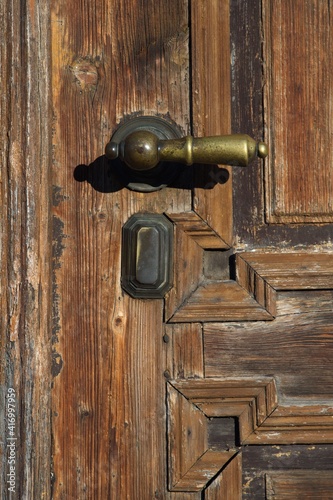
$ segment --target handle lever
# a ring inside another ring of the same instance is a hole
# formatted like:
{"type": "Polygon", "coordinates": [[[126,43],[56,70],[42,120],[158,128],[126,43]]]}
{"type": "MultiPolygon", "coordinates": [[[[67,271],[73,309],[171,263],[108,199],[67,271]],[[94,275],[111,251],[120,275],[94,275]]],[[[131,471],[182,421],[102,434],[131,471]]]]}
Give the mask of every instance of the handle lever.
{"type": "Polygon", "coordinates": [[[148,130],[138,130],[131,133],[119,143],[111,141],[106,145],[106,157],[112,160],[119,157],[129,167],[134,170],[151,170],[161,162],[176,162],[190,165],[194,163],[209,164],[224,164],[242,166],[247,166],[255,157],[264,158],[268,155],[268,146],[263,142],[258,143],[248,135],[240,134],[199,138],[187,137],[166,140],[160,139],[152,132],[148,130]]]}
{"type": "Polygon", "coordinates": [[[117,128],[105,150],[106,157],[111,160],[121,159],[112,163],[113,172],[126,187],[133,190],[143,192],[152,192],[173,184],[184,169],[178,167],[180,162],[189,165],[196,163],[219,165],[230,165],[247,166],[255,157],[264,158],[268,155],[268,146],[263,142],[257,142],[247,135],[243,134],[226,135],[213,137],[195,138],[190,136],[182,137],[180,130],[176,125],[160,117],[148,116],[140,116],[127,121],[117,128]],[[170,163],[166,167],[166,162],[170,163]]]}

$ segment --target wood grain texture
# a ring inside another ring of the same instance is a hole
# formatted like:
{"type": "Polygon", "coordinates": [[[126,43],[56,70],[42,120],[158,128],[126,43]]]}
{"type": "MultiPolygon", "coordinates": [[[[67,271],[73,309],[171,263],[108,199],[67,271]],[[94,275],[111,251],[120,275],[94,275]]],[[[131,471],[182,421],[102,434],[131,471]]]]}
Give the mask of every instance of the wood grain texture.
{"type": "MultiPolygon", "coordinates": [[[[245,442],[250,444],[265,443],[319,443],[332,442],[333,435],[332,384],[332,371],[330,351],[332,343],[332,322],[331,291],[309,292],[298,292],[278,293],[277,308],[277,316],[274,322],[214,324],[206,324],[204,328],[205,377],[260,376],[271,374],[276,381],[279,406],[265,421],[246,438],[245,442]]],[[[231,403],[229,415],[241,415],[241,408],[235,408],[231,403]]],[[[216,417],[219,413],[220,409],[212,407],[216,417]]]]}
{"type": "Polygon", "coordinates": [[[331,466],[333,457],[333,445],[329,444],[321,445],[261,445],[244,447],[242,455],[242,463],[244,472],[255,471],[261,475],[268,471],[272,471],[309,470],[316,470],[320,471],[331,470],[331,466]]]}
{"type": "MultiPolygon", "coordinates": [[[[185,214],[173,215],[167,215],[176,223],[175,240],[175,253],[174,286],[166,296],[165,305],[165,313],[167,321],[174,323],[197,321],[267,320],[271,320],[276,312],[276,306],[275,289],[257,273],[245,259],[247,255],[243,258],[237,255],[237,282],[230,280],[213,280],[205,278],[204,273],[205,254],[201,245],[197,244],[197,233],[200,240],[202,234],[201,223],[197,225],[197,219],[194,225],[192,219],[184,219],[185,214]]],[[[278,255],[272,258],[274,263],[277,259],[278,255]]],[[[260,261],[260,257],[254,262],[260,261]]]]}
{"type": "Polygon", "coordinates": [[[208,445],[207,420],[204,414],[194,406],[177,390],[172,386],[168,384],[168,410],[169,414],[168,423],[169,468],[169,486],[171,490],[190,491],[200,490],[204,487],[200,484],[196,486],[190,482],[195,478],[193,476],[189,482],[186,474],[206,452],[208,445]]]}
{"type": "Polygon", "coordinates": [[[277,399],[275,383],[273,379],[265,378],[249,379],[228,379],[230,378],[218,379],[207,378],[203,380],[190,380],[184,381],[180,380],[174,385],[195,407],[200,408],[208,418],[233,416],[239,418],[239,438],[241,442],[245,442],[252,433],[264,423],[267,418],[277,406],[277,399]]]}
{"type": "Polygon", "coordinates": [[[206,321],[204,322],[217,321],[252,320],[270,320],[274,318],[245,290],[237,283],[233,281],[223,281],[219,282],[211,281],[205,281],[195,290],[193,294],[188,297],[184,303],[168,321],[173,322],[206,321]]]}
{"type": "MultiPolygon", "coordinates": [[[[300,471],[308,471],[308,478],[311,478],[313,473],[315,479],[323,470],[331,474],[332,469],[333,451],[333,445],[306,445],[281,445],[247,446],[243,448],[242,455],[243,481],[243,500],[261,499],[266,497],[266,475],[270,476],[279,473],[287,477],[295,472],[300,471]]],[[[301,494],[300,498],[304,498],[301,494]]]]}
{"type": "Polygon", "coordinates": [[[50,189],[51,143],[50,72],[49,1],[38,4],[22,1],[2,2],[0,9],[2,35],[0,45],[1,85],[0,127],[1,153],[0,189],[1,197],[0,256],[1,260],[1,348],[0,361],[1,403],[0,407],[1,475],[0,498],[8,498],[8,476],[9,472],[7,440],[10,436],[6,414],[6,398],[8,388],[15,390],[15,422],[14,426],[15,448],[15,497],[21,498],[28,493],[32,498],[49,498],[51,489],[51,435],[50,412],[51,362],[50,338],[51,334],[51,238],[50,189]]]}
{"type": "Polygon", "coordinates": [[[204,250],[197,244],[195,240],[184,232],[181,227],[176,225],[174,240],[174,286],[167,295],[165,299],[165,316],[167,320],[179,309],[186,300],[198,287],[203,280],[203,268],[204,250]]]}
{"type": "MultiPolygon", "coordinates": [[[[191,11],[192,29],[191,33],[192,57],[192,95],[193,117],[193,131],[195,136],[221,135],[230,133],[230,99],[231,95],[230,82],[230,32],[229,1],[210,0],[209,2],[201,1],[191,2],[191,11]]],[[[231,247],[233,238],[232,221],[232,193],[231,170],[228,166],[218,171],[206,165],[196,168],[196,175],[198,179],[208,176],[202,173],[210,169],[211,180],[204,188],[195,188],[194,209],[200,216],[223,240],[226,248],[231,247]],[[215,184],[214,189],[208,189],[215,184]]]]}
{"type": "Polygon", "coordinates": [[[229,498],[233,500],[242,500],[242,454],[237,454],[225,468],[209,486],[205,492],[205,500],[217,500],[229,498]]]}
{"type": "MultiPolygon", "coordinates": [[[[232,51],[231,65],[232,77],[232,132],[245,132],[259,140],[267,133],[265,120],[269,119],[265,110],[271,109],[273,113],[280,113],[279,109],[273,109],[270,103],[264,103],[264,92],[267,88],[265,76],[270,72],[270,61],[264,57],[263,44],[262,6],[272,10],[272,19],[275,26],[277,39],[272,41],[276,46],[276,51],[286,63],[285,53],[279,47],[278,21],[275,17],[275,3],[256,1],[252,2],[232,2],[230,19],[231,25],[230,31],[232,51]]],[[[284,249],[299,246],[305,247],[311,245],[316,252],[323,245],[332,250],[331,238],[332,224],[305,224],[301,223],[267,224],[266,217],[265,187],[263,165],[255,162],[249,169],[233,169],[233,189],[235,246],[239,251],[253,248],[268,247],[284,249]]],[[[322,186],[318,192],[317,186],[323,183],[321,171],[326,178],[330,168],[326,160],[315,168],[308,158],[308,150],[291,152],[289,168],[294,172],[298,185],[292,186],[289,182],[280,153],[276,158],[279,179],[283,176],[284,196],[293,200],[297,205],[297,198],[310,200],[310,193],[314,194],[312,211],[316,209],[317,202],[330,190],[329,186],[322,186]],[[316,178],[314,185],[308,180],[307,169],[311,170],[310,175],[311,179],[316,178]],[[307,189],[299,195],[299,187],[307,189]],[[303,162],[295,161],[301,157],[303,162]]],[[[301,94],[306,88],[317,87],[318,94],[313,101],[304,99],[304,106],[298,119],[293,100],[300,96],[295,92],[280,96],[282,108],[287,112],[287,100],[290,112],[287,118],[298,122],[296,127],[287,127],[284,122],[279,125],[280,135],[284,134],[285,143],[278,142],[272,130],[269,146],[271,150],[269,158],[273,159],[275,148],[287,150],[290,144],[303,140],[302,129],[309,130],[317,127],[311,114],[313,106],[315,114],[321,104],[321,82],[314,80],[309,69],[301,94]],[[310,118],[309,122],[304,121],[305,115],[310,118]]],[[[290,35],[293,42],[287,46],[287,52],[292,60],[281,76],[281,82],[276,77],[271,84],[279,88],[287,80],[298,79],[300,67],[305,69],[306,65],[302,52],[306,49],[303,44],[294,45],[294,32],[290,35]],[[293,44],[294,52],[290,52],[293,44]]],[[[294,23],[295,27],[299,24],[298,13],[304,29],[304,9],[297,6],[303,2],[279,2],[283,9],[293,8],[295,15],[287,20],[288,13],[283,18],[284,25],[294,23]]],[[[320,63],[315,62],[313,68],[328,67],[324,87],[328,85],[332,72],[329,66],[332,52],[322,51],[320,63]]],[[[315,35],[315,39],[327,37],[323,31],[330,33],[331,28],[327,19],[322,21],[320,29],[315,35]]],[[[310,133],[309,146],[312,157],[317,146],[319,155],[325,155],[324,149],[320,152],[322,140],[316,145],[310,133]]],[[[321,9],[326,11],[326,3],[307,1],[305,7],[320,5],[320,9],[312,9],[316,17],[321,9]]],[[[330,119],[331,108],[322,109],[322,114],[318,123],[330,119]]],[[[266,25],[268,34],[271,27],[266,25]]]]}
{"type": "Polygon", "coordinates": [[[210,480],[214,477],[233,456],[235,452],[227,451],[221,451],[207,450],[193,465],[187,472],[185,476],[171,489],[174,491],[181,490],[185,490],[193,491],[197,490],[202,491],[210,480]]]}
{"type": "MultiPolygon", "coordinates": [[[[247,443],[333,442],[331,396],[332,256],[317,254],[312,258],[276,256],[276,261],[243,256],[238,282],[205,280],[203,272],[204,249],[226,248],[232,244],[230,179],[224,169],[209,169],[209,184],[202,185],[204,167],[196,172],[194,201],[189,190],[173,188],[150,194],[125,192],[102,155],[106,143],[118,123],[140,114],[160,115],[177,122],[184,133],[189,133],[192,113],[195,135],[230,132],[230,77],[229,2],[192,2],[193,107],[191,111],[189,91],[189,22],[187,1],[102,0],[78,5],[62,0],[52,5],[51,25],[48,1],[42,4],[15,2],[0,6],[3,34],[0,51],[4,91],[1,95],[1,157],[5,168],[1,170],[1,216],[0,253],[4,270],[1,275],[1,381],[17,390],[19,452],[17,456],[17,496],[28,493],[35,498],[160,498],[186,500],[202,498],[200,490],[222,470],[222,477],[212,482],[206,494],[219,495],[223,486],[223,467],[231,465],[232,452],[211,449],[206,435],[199,435],[210,417],[237,417],[247,443]],[[141,212],[196,215],[177,229],[175,289],[171,292],[164,317],[162,301],[132,301],[120,288],[121,228],[129,216],[141,212]],[[183,451],[186,440],[192,441],[180,460],[178,488],[197,489],[192,492],[167,492],[167,456],[165,378],[212,377],[226,378],[233,372],[238,381],[248,377],[275,376],[280,406],[270,414],[272,395],[254,399],[243,393],[236,402],[235,388],[220,401],[202,402],[200,426],[195,424],[197,441],[187,433],[189,420],[176,413],[190,404],[189,415],[198,403],[183,394],[175,412],[179,423],[174,432],[183,451]],[[50,308],[51,276],[50,167],[53,160],[53,330],[51,339],[50,308]],[[236,321],[238,323],[206,325],[203,331],[199,321],[236,321]],[[186,323],[165,326],[162,319],[172,318],[186,323]],[[50,103],[51,73],[53,90],[53,123],[50,103]],[[269,325],[262,319],[270,319],[277,313],[277,320],[269,325]],[[52,39],[52,61],[49,69],[50,35],[52,39]],[[172,337],[169,348],[162,335],[172,337]],[[200,456],[191,463],[196,449],[200,456]],[[275,294],[277,289],[294,290],[275,294]]],[[[235,15],[231,21],[244,41],[246,77],[236,79],[235,59],[240,49],[232,45],[233,90],[242,79],[243,100],[237,105],[244,122],[255,131],[254,137],[261,135],[261,107],[260,3],[233,2],[233,7],[248,9],[246,22],[235,15]]],[[[262,200],[249,206],[247,195],[236,199],[237,218],[251,235],[249,240],[236,239],[240,247],[254,241],[255,247],[330,242],[331,235],[328,226],[309,227],[306,233],[297,228],[267,228],[262,220],[262,200]]],[[[247,191],[255,202],[262,198],[261,171],[256,171],[247,191]]],[[[1,443],[5,442],[4,418],[0,421],[1,443]]],[[[2,452],[2,480],[5,476],[5,456],[2,452]]]]}
{"type": "Polygon", "coordinates": [[[165,336],[164,336],[166,356],[166,366],[169,374],[172,379],[191,378],[204,377],[204,371],[203,338],[202,325],[198,323],[189,323],[187,324],[169,324],[165,326],[165,336]]]}
{"type": "Polygon", "coordinates": [[[169,497],[173,500],[201,500],[202,498],[202,493],[200,492],[171,492],[173,493],[169,493],[169,497]]]}
{"type": "Polygon", "coordinates": [[[61,1],[53,5],[52,20],[54,111],[54,132],[53,139],[55,199],[54,214],[57,225],[54,248],[58,251],[55,266],[55,324],[54,355],[59,359],[52,396],[53,426],[54,498],[108,498],[165,497],[166,493],[165,378],[162,301],[132,300],[122,292],[120,285],[121,229],[125,221],[135,212],[185,212],[191,210],[191,193],[185,190],[169,189],[149,194],[135,193],[123,189],[101,155],[115,125],[120,121],[136,114],[168,114],[186,132],[189,127],[188,65],[188,30],[187,3],[183,1],[153,2],[104,0],[78,6],[72,2],[61,1]],[[82,165],[88,182],[78,182],[77,165],[82,165]]]}
{"type": "MultiPolygon", "coordinates": [[[[252,2],[230,2],[230,41],[232,49],[231,56],[232,99],[231,114],[231,124],[233,133],[245,133],[259,140],[263,139],[264,133],[263,123],[262,70],[262,60],[260,56],[262,49],[261,28],[259,20],[261,19],[261,1],[252,2]]],[[[233,170],[233,203],[235,244],[238,248],[244,244],[249,244],[257,247],[260,243],[258,230],[264,223],[264,187],[262,179],[262,165],[255,161],[250,168],[233,170]]]]}
{"type": "MultiPolygon", "coordinates": [[[[327,253],[256,253],[244,253],[238,255],[238,264],[241,264],[241,259],[247,263],[245,270],[242,266],[242,271],[238,277],[239,281],[244,282],[243,286],[249,287],[250,280],[245,281],[245,277],[252,275],[252,281],[256,280],[254,275],[259,275],[262,280],[266,281],[269,286],[277,290],[285,290],[312,289],[316,290],[333,288],[333,253],[327,253]]],[[[266,290],[266,295],[270,292],[266,290]]]]}
{"type": "Polygon", "coordinates": [[[205,414],[184,395],[182,388],[187,386],[186,382],[176,381],[171,381],[168,385],[168,438],[169,460],[169,487],[171,491],[199,491],[203,490],[212,478],[220,472],[229,461],[234,457],[236,450],[215,450],[209,448],[208,435],[208,420],[205,414]]]}
{"type": "MultiPolygon", "coordinates": [[[[179,380],[171,383],[187,400],[186,406],[191,402],[195,409],[200,409],[207,418],[236,417],[238,421],[238,429],[239,445],[250,444],[333,443],[333,406],[328,404],[315,404],[284,406],[279,403],[275,380],[267,377],[230,379],[226,378],[210,378],[191,380],[179,380]]],[[[185,418],[181,425],[175,426],[179,429],[184,427],[185,418]]],[[[176,404],[171,415],[175,413],[176,404]]],[[[181,448],[179,444],[177,450],[181,448]]]]}
{"type": "MultiPolygon", "coordinates": [[[[247,260],[247,254],[236,254],[236,273],[237,281],[241,287],[245,289],[253,298],[273,316],[276,316],[276,291],[265,275],[264,277],[256,265],[258,261],[253,262],[253,257],[251,254],[248,256],[249,260],[247,260]]],[[[268,256],[267,261],[270,260],[268,256]]],[[[290,272],[288,276],[290,278],[290,272]]],[[[260,262],[260,257],[258,259],[260,262]]]]}
{"type": "Polygon", "coordinates": [[[333,290],[324,290],[313,293],[312,289],[308,291],[293,291],[280,293],[278,297],[277,308],[277,315],[279,316],[291,314],[295,313],[296,310],[298,315],[299,314],[312,311],[310,312],[320,314],[325,312],[329,312],[332,310],[333,296],[333,290]]]}
{"type": "Polygon", "coordinates": [[[167,214],[172,221],[174,223],[190,237],[194,239],[197,244],[204,249],[222,249],[226,247],[226,245],[212,228],[199,216],[195,212],[191,211],[183,214],[167,214]]]}
{"type": "Polygon", "coordinates": [[[174,323],[196,321],[232,321],[271,320],[276,316],[277,290],[316,290],[333,289],[333,253],[318,253],[312,254],[304,253],[250,252],[236,254],[236,281],[228,280],[207,280],[203,275],[202,263],[204,256],[194,241],[195,231],[193,227],[190,231],[178,232],[176,236],[176,253],[179,257],[175,267],[175,284],[166,301],[168,321],[174,323]],[[190,269],[189,274],[184,275],[183,269],[190,269]]]}
{"type": "MultiPolygon", "coordinates": [[[[2,146],[0,151],[1,163],[7,169],[0,169],[0,194],[1,198],[0,211],[1,220],[0,235],[0,256],[2,267],[0,278],[1,293],[0,300],[1,307],[0,322],[1,333],[0,340],[0,387],[1,401],[5,402],[7,384],[11,382],[8,380],[6,362],[6,354],[8,338],[7,330],[7,326],[9,322],[8,308],[9,298],[9,283],[8,269],[10,257],[8,239],[10,234],[8,221],[9,215],[9,188],[8,167],[7,160],[9,151],[8,130],[10,122],[10,116],[13,111],[8,98],[10,91],[9,78],[11,73],[9,63],[10,55],[7,44],[3,42],[0,45],[0,59],[2,71],[1,73],[4,91],[1,95],[0,116],[0,138],[2,146]]],[[[6,437],[7,431],[5,421],[5,404],[3,403],[0,410],[0,436],[1,448],[0,461],[1,495],[4,496],[7,463],[6,444],[6,437]]],[[[12,27],[10,21],[10,12],[7,6],[1,4],[0,11],[2,20],[2,28],[5,37],[8,37],[12,27]]]]}
{"type": "Polygon", "coordinates": [[[285,401],[297,401],[301,404],[310,404],[315,399],[330,404],[333,387],[331,374],[332,370],[332,363],[331,350],[333,346],[332,337],[332,326],[333,316],[331,312],[319,314],[310,312],[299,314],[297,309],[294,313],[277,317],[274,322],[240,323],[230,323],[222,325],[212,323],[205,325],[204,331],[205,347],[205,360],[206,376],[212,377],[223,376],[255,376],[271,374],[277,378],[280,398],[285,401]]]}
{"type": "Polygon", "coordinates": [[[245,441],[248,444],[266,444],[270,443],[283,444],[295,443],[299,444],[306,443],[333,443],[333,404],[329,405],[319,404],[320,405],[294,406],[279,406],[262,425],[255,430],[245,441]]]}
{"type": "Polygon", "coordinates": [[[265,118],[267,125],[267,139],[271,146],[271,153],[268,158],[266,182],[267,222],[299,223],[304,222],[333,222],[333,209],[332,201],[333,191],[332,165],[333,159],[330,148],[332,133],[332,79],[333,49],[330,19],[333,14],[332,4],[320,0],[263,1],[264,37],[265,118]]]}
{"type": "Polygon", "coordinates": [[[301,498],[308,499],[323,499],[327,500],[332,499],[333,493],[333,469],[330,471],[303,470],[291,471],[272,471],[266,475],[266,496],[267,500],[273,500],[278,499],[284,500],[301,498]]]}
{"type": "Polygon", "coordinates": [[[201,492],[171,492],[173,493],[169,493],[171,499],[174,500],[200,500],[202,499],[202,495],[201,492]]]}

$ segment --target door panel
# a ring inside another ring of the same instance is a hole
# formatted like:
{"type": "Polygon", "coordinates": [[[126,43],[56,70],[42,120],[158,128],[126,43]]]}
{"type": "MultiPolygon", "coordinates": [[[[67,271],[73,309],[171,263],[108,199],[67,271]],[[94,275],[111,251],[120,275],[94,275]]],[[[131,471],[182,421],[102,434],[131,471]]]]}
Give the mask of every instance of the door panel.
{"type": "Polygon", "coordinates": [[[54,380],[52,400],[55,480],[53,492],[54,498],[163,498],[167,482],[165,418],[165,379],[163,365],[163,300],[135,300],[125,294],[120,287],[121,228],[131,215],[140,212],[161,213],[169,211],[184,212],[191,210],[191,192],[187,189],[169,189],[147,194],[131,192],[121,186],[104,158],[99,158],[115,127],[121,120],[134,114],[169,115],[187,133],[189,129],[189,95],[187,83],[189,79],[188,48],[188,16],[186,2],[162,2],[104,1],[79,9],[71,2],[59,2],[53,8],[53,68],[54,106],[57,115],[54,130],[54,181],[61,195],[54,212],[61,230],[56,236],[57,245],[61,248],[56,275],[57,317],[58,332],[53,350],[61,361],[61,368],[54,380]]]}
{"type": "Polygon", "coordinates": [[[28,491],[31,498],[42,498],[50,494],[51,442],[50,410],[51,394],[51,267],[52,263],[51,242],[51,190],[52,116],[50,104],[49,23],[49,2],[33,3],[15,1],[0,3],[2,38],[0,45],[1,86],[0,122],[1,148],[0,190],[1,194],[0,255],[1,262],[0,367],[1,400],[0,407],[0,498],[21,497],[28,491]]]}
{"type": "Polygon", "coordinates": [[[274,498],[273,494],[280,495],[276,498],[288,498],[288,493],[290,498],[316,498],[316,494],[321,498],[331,498],[331,490],[324,489],[328,484],[330,488],[333,476],[331,470],[332,458],[332,446],[319,445],[267,446],[254,446],[246,447],[243,451],[242,459],[244,483],[243,494],[243,499],[264,498],[274,498]],[[289,490],[283,490],[286,485],[289,490]]]}
{"type": "MultiPolygon", "coordinates": [[[[197,499],[284,498],[302,498],[318,484],[323,498],[329,498],[332,485],[333,424],[331,371],[333,269],[331,247],[331,163],[329,154],[330,114],[330,4],[321,0],[242,2],[234,0],[186,1],[103,0],[79,5],[61,0],[49,10],[33,4],[2,7],[5,27],[14,41],[9,47],[0,46],[9,99],[2,98],[3,163],[2,184],[4,223],[1,229],[3,319],[6,336],[2,351],[1,378],[17,392],[18,438],[16,479],[17,491],[41,498],[197,499]],[[183,168],[180,178],[170,187],[150,194],[126,190],[102,152],[118,124],[140,115],[157,115],[177,124],[182,134],[213,135],[241,132],[270,140],[270,158],[243,169],[214,165],[183,168]],[[132,214],[139,213],[163,213],[174,225],[174,285],[164,299],[132,299],[121,289],[122,227],[132,214]]],[[[8,471],[7,454],[2,455],[2,479],[8,471]]],[[[9,438],[2,425],[3,444],[9,438]]]]}
{"type": "Polygon", "coordinates": [[[331,106],[327,102],[332,91],[330,18],[332,6],[328,1],[282,2],[275,1],[241,2],[231,1],[232,91],[232,132],[244,131],[256,137],[263,133],[270,144],[270,155],[263,169],[234,169],[234,222],[235,246],[240,249],[266,247],[290,248],[300,245],[331,250],[331,197],[329,193],[332,185],[331,173],[330,148],[325,145],[331,133],[331,106]]]}
{"type": "Polygon", "coordinates": [[[272,145],[270,157],[267,163],[266,188],[266,220],[271,223],[301,223],[332,222],[332,201],[333,193],[331,137],[332,139],[332,111],[331,98],[333,89],[331,76],[332,60],[332,38],[329,22],[332,8],[329,2],[318,1],[294,2],[264,1],[262,7],[263,15],[264,63],[264,114],[267,130],[267,140],[272,145]]]}

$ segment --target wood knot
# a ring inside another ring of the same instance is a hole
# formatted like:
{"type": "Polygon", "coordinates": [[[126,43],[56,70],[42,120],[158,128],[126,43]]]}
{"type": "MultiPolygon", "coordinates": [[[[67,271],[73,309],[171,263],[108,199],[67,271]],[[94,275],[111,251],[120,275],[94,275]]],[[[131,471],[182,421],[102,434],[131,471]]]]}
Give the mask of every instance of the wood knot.
{"type": "Polygon", "coordinates": [[[77,58],[70,67],[75,77],[75,81],[76,85],[80,87],[80,89],[88,91],[96,88],[98,81],[98,60],[95,61],[89,58],[77,58]]]}
{"type": "Polygon", "coordinates": [[[79,404],[79,409],[78,407],[79,413],[79,415],[81,419],[84,419],[88,417],[91,417],[93,412],[92,411],[92,410],[88,408],[85,404],[79,404]]]}
{"type": "Polygon", "coordinates": [[[118,317],[115,319],[115,326],[118,327],[122,326],[123,322],[122,318],[118,317]]]}

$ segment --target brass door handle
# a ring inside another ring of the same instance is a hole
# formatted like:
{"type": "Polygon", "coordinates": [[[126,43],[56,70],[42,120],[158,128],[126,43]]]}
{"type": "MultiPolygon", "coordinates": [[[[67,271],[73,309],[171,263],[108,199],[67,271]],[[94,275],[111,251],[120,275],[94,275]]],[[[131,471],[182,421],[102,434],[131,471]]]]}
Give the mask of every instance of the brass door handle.
{"type": "Polygon", "coordinates": [[[256,141],[247,135],[243,134],[239,134],[199,138],[195,138],[188,136],[178,139],[161,140],[151,131],[139,131],[133,132],[120,143],[109,142],[106,148],[106,156],[110,159],[114,159],[118,157],[134,170],[149,170],[157,166],[160,161],[175,162],[183,163],[189,165],[196,163],[203,164],[226,164],[231,165],[246,166],[257,156],[264,159],[268,153],[268,148],[266,144],[262,142],[256,143],[256,141]]]}
{"type": "Polygon", "coordinates": [[[246,134],[238,134],[199,138],[194,138],[190,136],[182,137],[177,129],[164,119],[152,117],[135,118],[121,126],[115,133],[106,147],[105,152],[106,157],[111,160],[120,159],[130,170],[147,175],[149,171],[153,172],[162,162],[182,163],[189,165],[198,163],[203,164],[220,164],[240,166],[247,166],[255,157],[264,158],[268,155],[268,146],[263,142],[257,142],[246,134]]]}

